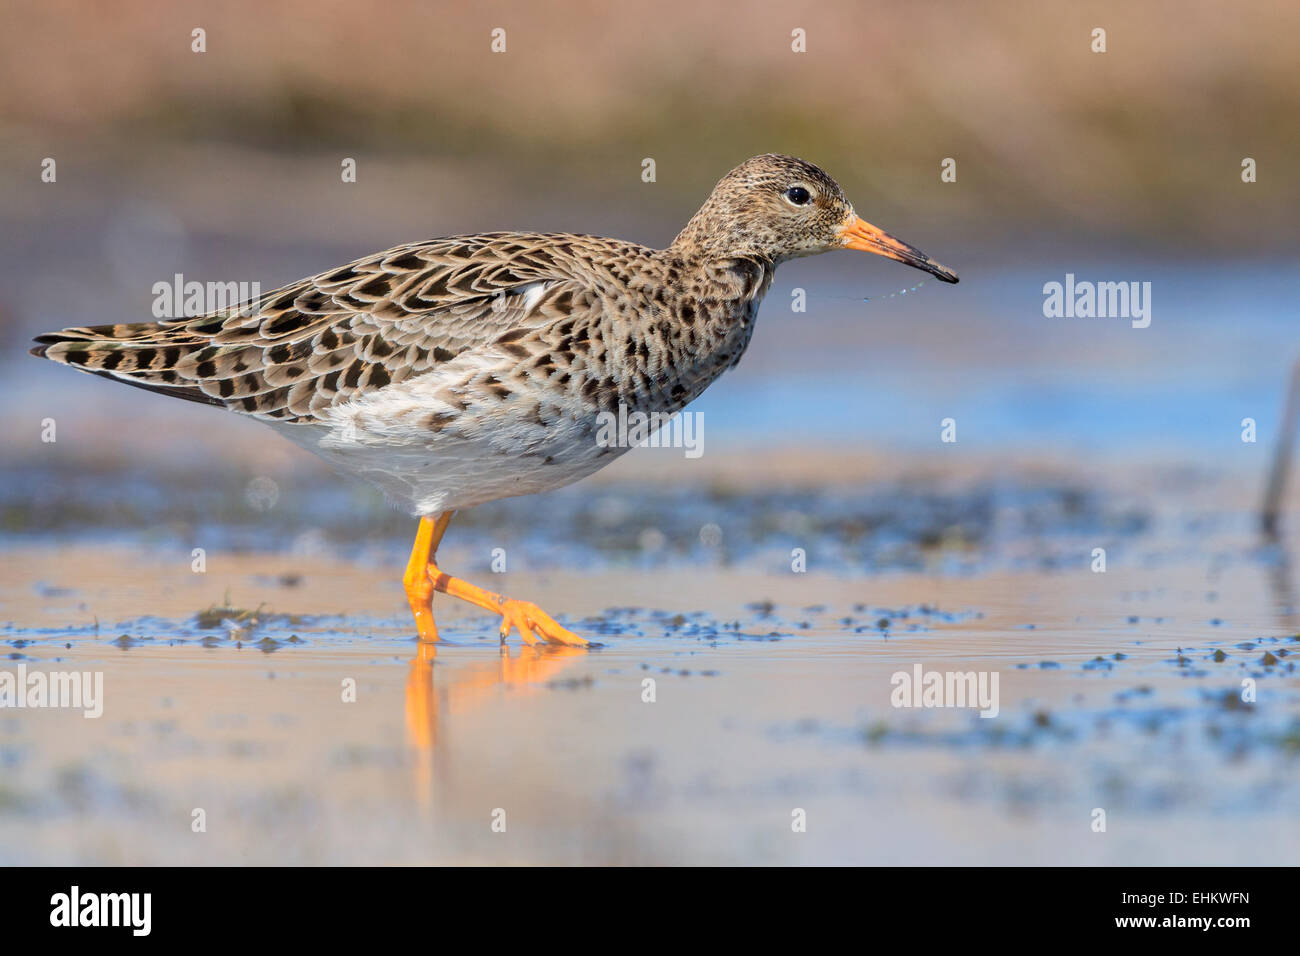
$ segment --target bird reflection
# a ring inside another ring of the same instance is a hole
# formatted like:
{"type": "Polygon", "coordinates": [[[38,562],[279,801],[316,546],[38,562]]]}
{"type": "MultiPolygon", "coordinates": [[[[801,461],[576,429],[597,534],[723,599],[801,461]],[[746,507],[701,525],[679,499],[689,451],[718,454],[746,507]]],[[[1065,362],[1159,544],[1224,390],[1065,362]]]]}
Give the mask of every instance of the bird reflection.
{"type": "Polygon", "coordinates": [[[437,748],[443,717],[464,712],[497,693],[502,685],[529,685],[543,683],[589,652],[583,647],[542,644],[523,647],[513,654],[510,646],[502,645],[497,659],[437,668],[438,679],[435,683],[436,643],[417,642],[415,654],[410,663],[405,693],[405,710],[408,740],[420,756],[416,763],[418,795],[422,804],[430,802],[433,771],[433,756],[437,748]]]}

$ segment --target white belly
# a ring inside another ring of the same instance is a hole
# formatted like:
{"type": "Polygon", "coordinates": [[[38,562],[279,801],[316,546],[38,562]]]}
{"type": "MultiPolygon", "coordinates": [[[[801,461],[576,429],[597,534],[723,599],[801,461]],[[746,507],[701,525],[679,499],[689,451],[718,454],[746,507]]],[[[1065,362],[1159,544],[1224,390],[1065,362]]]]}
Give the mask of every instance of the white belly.
{"type": "Polygon", "coordinates": [[[509,497],[553,490],[586,477],[617,458],[628,449],[598,445],[596,415],[564,413],[541,424],[534,418],[519,418],[509,409],[475,409],[461,415],[451,426],[433,432],[428,426],[429,409],[443,410],[430,400],[428,388],[398,386],[383,389],[372,396],[329,409],[321,424],[272,424],[287,438],[318,455],[337,470],[377,485],[393,503],[417,515],[431,515],[509,497]]]}

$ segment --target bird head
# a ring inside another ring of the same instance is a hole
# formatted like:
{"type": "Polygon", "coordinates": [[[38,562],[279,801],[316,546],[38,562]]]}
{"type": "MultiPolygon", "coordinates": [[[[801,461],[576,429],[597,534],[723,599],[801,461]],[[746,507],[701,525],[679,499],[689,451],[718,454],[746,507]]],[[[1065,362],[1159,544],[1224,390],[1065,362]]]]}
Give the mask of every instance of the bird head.
{"type": "Polygon", "coordinates": [[[835,180],[820,168],[799,158],[767,153],[746,161],[719,180],[709,198],[674,242],[674,248],[722,257],[759,256],[777,263],[792,258],[819,254],[837,249],[852,249],[876,253],[925,271],[945,282],[957,283],[957,275],[911,245],[893,237],[859,217],[835,180]]]}

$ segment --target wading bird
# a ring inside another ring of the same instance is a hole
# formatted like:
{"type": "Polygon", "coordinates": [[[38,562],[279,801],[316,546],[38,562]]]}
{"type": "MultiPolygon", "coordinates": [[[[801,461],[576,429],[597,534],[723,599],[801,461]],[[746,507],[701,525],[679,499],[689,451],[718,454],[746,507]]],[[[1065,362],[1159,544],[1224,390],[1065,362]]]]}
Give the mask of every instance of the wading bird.
{"type": "Polygon", "coordinates": [[[239,308],[167,321],[72,328],[39,336],[32,354],[162,394],[218,406],[262,420],[343,472],[369,480],[420,520],[403,582],[421,640],[438,640],[430,602],[437,590],[501,615],[501,640],[515,627],[526,643],[588,644],[532,603],[503,597],[447,574],[436,565],[436,550],[455,511],[497,499],[552,490],[586,477],[628,450],[597,441],[600,414],[628,410],[672,415],[740,360],[777,266],[788,259],[848,248],[882,254],[955,284],[959,277],[925,254],[859,218],[836,182],[815,164],[772,153],[748,160],[727,174],[669,247],[659,250],[624,241],[580,235],[507,232],[434,239],[402,245],[268,293],[239,308]]]}

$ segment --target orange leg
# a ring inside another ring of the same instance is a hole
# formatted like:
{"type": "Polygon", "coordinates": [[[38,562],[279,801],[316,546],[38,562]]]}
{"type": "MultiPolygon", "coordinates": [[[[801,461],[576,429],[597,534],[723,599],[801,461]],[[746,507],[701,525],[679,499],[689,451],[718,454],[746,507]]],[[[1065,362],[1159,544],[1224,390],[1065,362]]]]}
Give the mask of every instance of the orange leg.
{"type": "Polygon", "coordinates": [[[434,588],[428,573],[428,568],[449,522],[453,513],[449,512],[439,516],[436,521],[427,517],[421,518],[411,555],[403,577],[403,583],[421,642],[438,642],[438,635],[432,612],[431,601],[434,588]]]}
{"type": "Polygon", "coordinates": [[[433,666],[436,656],[436,648],[433,643],[419,642],[416,646],[416,652],[410,664],[405,695],[405,710],[409,736],[413,744],[422,749],[432,749],[437,737],[439,701],[433,690],[433,666]]]}
{"type": "Polygon", "coordinates": [[[422,640],[437,641],[437,634],[432,617],[429,588],[464,600],[502,616],[500,637],[503,644],[512,628],[517,629],[525,642],[531,645],[543,642],[580,647],[589,646],[589,642],[560,625],[533,603],[506,598],[444,573],[435,563],[436,549],[454,512],[443,512],[436,520],[423,517],[404,580],[411,605],[422,640]]]}

